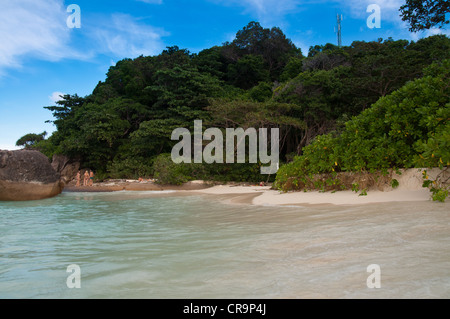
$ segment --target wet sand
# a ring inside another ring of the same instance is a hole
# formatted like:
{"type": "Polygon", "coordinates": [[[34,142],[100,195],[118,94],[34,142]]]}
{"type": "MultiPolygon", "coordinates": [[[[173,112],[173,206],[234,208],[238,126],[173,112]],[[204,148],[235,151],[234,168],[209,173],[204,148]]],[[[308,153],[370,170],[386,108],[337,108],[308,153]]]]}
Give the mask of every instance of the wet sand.
{"type": "Polygon", "coordinates": [[[209,184],[202,181],[194,181],[186,183],[182,185],[162,185],[152,182],[140,182],[136,180],[128,180],[124,181],[116,181],[110,182],[110,181],[99,183],[94,183],[93,186],[84,186],[76,187],[74,183],[71,183],[64,188],[64,192],[106,192],[129,191],[169,191],[167,190],[179,191],[200,190],[208,188],[213,186],[209,184]]]}

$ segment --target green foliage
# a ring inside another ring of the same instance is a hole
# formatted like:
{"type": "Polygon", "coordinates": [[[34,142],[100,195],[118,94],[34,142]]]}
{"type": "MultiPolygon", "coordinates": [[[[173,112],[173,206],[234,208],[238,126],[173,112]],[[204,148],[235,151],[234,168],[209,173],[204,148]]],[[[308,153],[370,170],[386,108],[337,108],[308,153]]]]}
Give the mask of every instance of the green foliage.
{"type": "Polygon", "coordinates": [[[296,112],[293,116],[305,123],[298,135],[298,141],[295,142],[295,147],[286,149],[287,154],[294,151],[298,153],[301,148],[309,144],[317,135],[326,133],[332,130],[335,126],[337,119],[344,116],[347,113],[353,114],[352,110],[348,108],[347,97],[348,90],[343,83],[343,79],[348,76],[349,71],[348,67],[341,66],[328,71],[324,70],[302,72],[295,78],[275,90],[273,100],[279,103],[286,103],[296,105],[296,112]]]}
{"type": "Polygon", "coordinates": [[[312,46],[309,48],[308,57],[313,57],[321,53],[327,53],[327,54],[335,52],[341,49],[337,46],[337,45],[329,43],[328,43],[324,45],[316,45],[312,46]]]}
{"type": "Polygon", "coordinates": [[[395,189],[396,188],[399,186],[399,183],[397,179],[392,179],[391,183],[391,187],[395,189]]]}
{"type": "Polygon", "coordinates": [[[203,74],[207,73],[218,78],[223,80],[226,72],[226,61],[222,54],[222,48],[217,46],[207,49],[203,50],[193,57],[195,66],[196,64],[199,71],[203,74]]]}
{"type": "Polygon", "coordinates": [[[272,96],[272,89],[273,85],[271,83],[267,82],[260,82],[259,84],[248,91],[248,95],[251,100],[258,102],[264,102],[270,100],[272,96]]]}
{"type": "Polygon", "coordinates": [[[252,164],[250,163],[238,163],[234,164],[220,163],[215,163],[213,164],[191,164],[196,177],[196,179],[224,182],[253,182],[255,183],[271,181],[276,177],[274,175],[270,176],[260,174],[261,163],[252,164]]]}
{"type": "Polygon", "coordinates": [[[116,159],[111,162],[107,169],[108,173],[107,175],[111,178],[117,179],[128,178],[132,178],[137,179],[141,177],[149,177],[154,175],[153,161],[152,157],[151,159],[140,157],[133,157],[131,156],[124,159],[116,159]]]}
{"type": "Polygon", "coordinates": [[[229,82],[238,87],[244,89],[249,89],[255,86],[260,82],[269,81],[269,71],[264,68],[264,61],[262,56],[256,55],[246,55],[238,60],[235,64],[229,64],[228,71],[227,75],[229,82]]]}
{"type": "Polygon", "coordinates": [[[208,125],[220,128],[236,128],[240,127],[245,128],[279,128],[281,151],[285,150],[286,154],[296,150],[297,144],[297,136],[305,126],[304,121],[300,120],[297,115],[299,111],[298,104],[280,103],[271,100],[264,102],[259,102],[237,99],[232,100],[226,99],[217,99],[212,101],[210,106],[207,109],[210,115],[211,120],[207,122],[208,125]]]}
{"type": "Polygon", "coordinates": [[[445,202],[445,199],[448,197],[450,189],[450,185],[448,181],[450,179],[445,174],[448,170],[448,166],[447,168],[439,173],[434,180],[429,178],[426,170],[423,171],[423,187],[429,188],[432,194],[431,196],[434,201],[445,202]]]}
{"type": "Polygon", "coordinates": [[[60,153],[57,146],[52,141],[55,135],[53,135],[48,139],[46,139],[39,142],[33,148],[39,151],[45,155],[51,160],[53,156],[53,155],[57,154],[61,154],[60,153]]]}
{"type": "MultiPolygon", "coordinates": [[[[447,117],[447,120],[442,119],[438,122],[447,121],[447,124],[443,125],[436,125],[437,129],[435,133],[431,133],[427,136],[425,141],[421,140],[417,141],[416,148],[419,152],[419,154],[415,156],[415,160],[416,166],[425,167],[440,167],[441,169],[445,166],[450,166],[450,124],[448,121],[449,117],[447,117]]],[[[450,108],[450,104],[447,104],[446,109],[447,114],[450,108]]]]}
{"type": "Polygon", "coordinates": [[[420,0],[406,0],[406,4],[400,7],[402,19],[403,21],[407,21],[410,25],[410,31],[415,32],[431,28],[437,26],[441,28],[450,22],[446,14],[450,13],[450,5],[448,1],[444,0],[430,0],[426,1],[420,0]]]}
{"type": "Polygon", "coordinates": [[[427,163],[431,166],[441,166],[448,158],[449,133],[448,122],[450,106],[449,68],[442,68],[443,72],[435,77],[428,76],[408,83],[403,87],[390,95],[382,98],[370,108],[346,123],[345,128],[341,134],[336,136],[332,134],[318,136],[314,142],[304,148],[302,156],[296,157],[293,162],[280,168],[276,180],[276,186],[281,190],[287,191],[299,184],[305,184],[305,176],[312,176],[316,174],[343,172],[360,172],[364,171],[373,172],[394,167],[409,168],[421,163],[416,159],[435,160],[427,163]]]}
{"type": "Polygon", "coordinates": [[[443,203],[448,196],[448,189],[439,189],[436,191],[435,191],[432,189],[433,194],[432,197],[434,201],[442,202],[443,203]]]}
{"type": "MultiPolygon", "coordinates": [[[[237,32],[235,40],[231,43],[225,44],[224,56],[233,63],[248,55],[257,56],[261,57],[263,63],[261,71],[267,71],[270,78],[267,80],[277,80],[291,57],[302,57],[301,50],[295,47],[291,40],[286,37],[280,28],[274,27],[270,29],[264,28],[257,22],[252,21],[241,30],[237,32]]],[[[259,81],[264,81],[264,78],[259,81]]]]}
{"type": "Polygon", "coordinates": [[[47,133],[45,130],[43,133],[37,134],[30,133],[23,136],[18,140],[16,142],[16,146],[21,146],[25,148],[26,149],[31,149],[35,148],[38,144],[40,142],[44,140],[47,133]]]}
{"type": "Polygon", "coordinates": [[[303,64],[303,57],[291,57],[285,67],[280,77],[280,82],[285,82],[296,77],[297,76],[302,72],[303,64]]]}
{"type": "Polygon", "coordinates": [[[157,181],[157,183],[161,184],[180,185],[193,179],[190,175],[190,170],[187,164],[181,163],[176,165],[172,160],[170,154],[161,154],[155,159],[153,167],[154,171],[154,177],[157,181]]]}
{"type": "Polygon", "coordinates": [[[154,160],[153,169],[154,176],[158,183],[163,184],[179,185],[192,180],[198,179],[210,181],[229,182],[253,182],[257,183],[262,182],[273,181],[275,176],[261,176],[260,171],[261,163],[253,164],[246,163],[238,164],[215,163],[211,164],[204,164],[206,163],[197,164],[193,163],[189,164],[185,163],[175,164],[172,160],[170,154],[161,154],[154,160]]]}
{"type": "MultiPolygon", "coordinates": [[[[417,109],[422,118],[421,124],[427,128],[428,133],[417,140],[415,146],[418,153],[414,158],[415,165],[419,167],[438,167],[442,169],[450,164],[450,100],[448,95],[444,95],[440,103],[433,108],[427,107],[422,107],[417,109]]],[[[429,73],[434,74],[436,79],[443,81],[449,81],[450,60],[446,60],[441,64],[435,64],[426,71],[429,73]],[[439,72],[445,75],[444,77],[437,76],[439,72]]]]}
{"type": "MultiPolygon", "coordinates": [[[[47,140],[31,140],[32,145],[51,158],[55,154],[62,154],[82,160],[82,165],[94,169],[97,176],[128,178],[158,174],[153,163],[163,169],[163,180],[176,183],[193,178],[220,180],[261,181],[268,177],[259,174],[259,164],[196,164],[173,166],[163,157],[154,162],[160,154],[169,153],[175,142],[169,139],[174,128],[184,127],[192,131],[194,120],[202,120],[205,126],[221,128],[280,128],[280,159],[293,160],[296,155],[304,154],[293,161],[302,165],[283,165],[288,176],[286,180],[295,188],[304,186],[325,189],[347,187],[330,174],[338,172],[419,165],[444,165],[448,163],[448,106],[439,99],[443,72],[449,68],[448,64],[438,63],[427,69],[427,90],[418,83],[415,93],[403,98],[400,93],[382,102],[362,118],[353,118],[378,100],[423,75],[422,69],[434,61],[438,62],[450,56],[450,40],[444,35],[433,36],[414,42],[389,40],[374,42],[356,41],[349,46],[340,48],[331,44],[311,47],[307,59],[279,28],[263,28],[258,22],[251,22],[238,32],[234,41],[193,54],[176,46],[169,47],[158,55],[122,60],[110,68],[104,81],[98,83],[91,95],[80,97],[76,94],[64,96],[56,105],[45,107],[53,113],[56,130],[47,140]],[[318,172],[325,175],[319,180],[311,176],[318,172]],[[388,111],[392,121],[382,118],[388,111]]],[[[278,183],[282,184],[284,177],[278,173],[278,183]]]]}
{"type": "Polygon", "coordinates": [[[448,189],[444,189],[440,188],[441,189],[435,189],[433,188],[431,189],[432,193],[432,198],[434,201],[445,202],[446,198],[448,197],[449,191],[448,189]]]}
{"type": "Polygon", "coordinates": [[[301,109],[297,116],[306,123],[304,130],[300,134],[296,149],[287,149],[287,153],[297,150],[300,155],[300,149],[311,143],[315,136],[328,133],[334,130],[341,129],[340,124],[357,115],[374,103],[381,97],[385,96],[400,88],[407,82],[423,75],[422,69],[427,66],[434,60],[449,58],[450,42],[446,36],[433,36],[419,41],[415,43],[402,40],[395,41],[391,39],[370,42],[354,41],[351,46],[340,48],[331,44],[320,46],[311,47],[308,57],[302,60],[302,71],[292,78],[287,72],[284,78],[289,80],[274,89],[273,99],[278,102],[297,104],[301,109]]]}
{"type": "Polygon", "coordinates": [[[359,192],[360,188],[359,189],[359,184],[357,183],[353,183],[352,186],[351,190],[354,192],[357,192],[355,193],[359,192]]]}

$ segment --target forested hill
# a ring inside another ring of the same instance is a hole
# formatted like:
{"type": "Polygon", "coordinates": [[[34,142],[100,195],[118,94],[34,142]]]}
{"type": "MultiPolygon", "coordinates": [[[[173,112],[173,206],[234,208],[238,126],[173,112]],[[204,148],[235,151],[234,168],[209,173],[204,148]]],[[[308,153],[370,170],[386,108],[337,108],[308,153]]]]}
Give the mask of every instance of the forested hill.
{"type": "MultiPolygon", "coordinates": [[[[286,161],[299,154],[317,135],[342,130],[343,123],[368,108],[379,99],[402,87],[409,81],[422,77],[424,68],[450,57],[450,39],[443,35],[437,35],[414,42],[389,39],[370,42],[356,41],[349,46],[339,48],[333,44],[317,45],[302,53],[278,28],[266,29],[256,22],[251,22],[237,33],[234,41],[193,54],[176,46],[168,48],[156,56],[141,56],[135,59],[124,59],[109,69],[105,80],[97,85],[90,96],[67,95],[55,106],[45,107],[52,112],[57,130],[46,140],[21,141],[22,145],[39,149],[50,157],[54,154],[65,154],[81,160],[84,166],[94,169],[101,177],[134,177],[154,174],[153,165],[158,155],[168,153],[176,142],[169,140],[174,128],[185,127],[192,131],[195,119],[202,119],[205,127],[233,128],[240,127],[269,128],[280,127],[280,160],[286,161]]],[[[240,179],[257,179],[258,170],[251,166],[219,164],[206,169],[211,176],[227,175],[240,179]]]]}

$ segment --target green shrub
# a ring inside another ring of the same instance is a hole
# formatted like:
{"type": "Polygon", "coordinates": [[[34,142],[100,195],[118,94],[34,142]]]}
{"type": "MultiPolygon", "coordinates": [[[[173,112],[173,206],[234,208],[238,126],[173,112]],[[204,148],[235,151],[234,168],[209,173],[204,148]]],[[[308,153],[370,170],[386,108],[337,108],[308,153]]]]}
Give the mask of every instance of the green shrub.
{"type": "Polygon", "coordinates": [[[223,182],[252,182],[256,183],[263,182],[269,182],[274,181],[275,175],[262,175],[260,172],[261,163],[236,163],[232,164],[226,163],[215,163],[213,164],[201,164],[202,168],[201,174],[196,176],[200,179],[209,180],[223,182]]]}
{"type": "Polygon", "coordinates": [[[126,178],[132,178],[137,179],[140,177],[148,177],[153,176],[153,159],[147,159],[139,157],[129,157],[124,159],[117,159],[112,162],[108,167],[109,177],[117,179],[126,178]]]}
{"type": "Polygon", "coordinates": [[[223,182],[252,182],[256,183],[263,182],[271,182],[275,180],[275,175],[264,175],[260,174],[260,170],[261,164],[239,163],[230,164],[224,163],[215,163],[211,164],[203,163],[194,163],[188,164],[184,163],[178,164],[173,163],[170,154],[162,154],[155,159],[153,167],[154,176],[158,181],[158,183],[180,185],[186,182],[197,179],[201,180],[223,182]]]}
{"type": "Polygon", "coordinates": [[[391,187],[395,189],[396,188],[399,186],[399,183],[397,179],[392,179],[391,183],[391,187]]]}
{"type": "Polygon", "coordinates": [[[442,170],[440,174],[437,175],[435,179],[429,179],[428,175],[426,170],[423,171],[423,177],[424,181],[422,187],[429,188],[432,194],[431,197],[434,201],[444,202],[446,198],[447,198],[449,194],[450,186],[448,182],[449,178],[448,173],[448,166],[446,169],[442,170]]]}
{"type": "Polygon", "coordinates": [[[161,184],[180,185],[193,179],[190,175],[190,169],[188,165],[183,163],[177,164],[173,162],[170,154],[160,154],[155,160],[153,166],[154,173],[154,177],[157,181],[157,183],[161,184]]]}
{"type": "Polygon", "coordinates": [[[432,69],[436,76],[428,76],[408,83],[402,88],[379,100],[370,108],[345,123],[345,127],[340,135],[336,136],[332,133],[326,135],[318,136],[311,144],[304,148],[301,156],[295,157],[293,162],[281,167],[276,178],[275,187],[283,191],[296,190],[307,188],[321,189],[324,183],[311,183],[316,174],[331,174],[335,184],[339,184],[339,175],[335,172],[382,172],[391,168],[430,167],[442,167],[449,164],[450,160],[450,90],[449,82],[450,62],[447,60],[442,63],[447,67],[432,69]]]}

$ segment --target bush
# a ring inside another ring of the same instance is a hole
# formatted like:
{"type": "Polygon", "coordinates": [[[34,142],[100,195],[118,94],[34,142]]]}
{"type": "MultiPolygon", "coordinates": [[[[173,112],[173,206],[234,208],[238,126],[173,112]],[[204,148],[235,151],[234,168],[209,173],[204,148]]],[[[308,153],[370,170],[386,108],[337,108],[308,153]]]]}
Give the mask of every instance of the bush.
{"type": "Polygon", "coordinates": [[[173,163],[170,154],[162,154],[156,158],[153,166],[154,176],[158,183],[163,184],[181,185],[186,182],[197,179],[206,181],[229,182],[271,182],[275,180],[275,175],[264,175],[260,174],[260,170],[261,164],[239,163],[232,164],[222,163],[215,163],[211,164],[201,163],[200,164],[194,163],[188,164],[184,163],[178,164],[173,163]]]}
{"type": "Polygon", "coordinates": [[[389,168],[432,167],[442,167],[450,163],[450,125],[448,121],[450,117],[450,93],[449,78],[450,62],[447,60],[442,63],[447,67],[440,68],[436,67],[430,68],[436,76],[429,76],[407,83],[404,87],[377,101],[374,105],[346,123],[343,131],[338,137],[331,133],[326,135],[319,136],[309,145],[303,149],[303,154],[295,158],[293,162],[281,167],[276,177],[275,186],[282,191],[297,190],[305,188],[322,188],[327,185],[323,182],[319,182],[313,177],[318,174],[330,174],[331,181],[335,186],[340,183],[337,172],[387,172],[389,168]]]}
{"type": "Polygon", "coordinates": [[[264,175],[260,174],[260,170],[261,164],[259,163],[254,164],[250,163],[239,163],[229,164],[225,163],[221,164],[216,163],[212,164],[192,164],[194,168],[197,165],[197,174],[195,174],[196,178],[206,180],[224,182],[252,182],[256,183],[263,182],[269,182],[274,181],[275,175],[264,175]]]}
{"type": "Polygon", "coordinates": [[[153,159],[145,159],[140,157],[136,158],[131,157],[124,159],[117,159],[112,162],[108,167],[109,177],[117,179],[128,178],[132,178],[137,179],[140,177],[146,177],[153,176],[153,159]]]}
{"type": "Polygon", "coordinates": [[[191,171],[188,165],[183,163],[177,164],[172,161],[171,154],[160,154],[155,160],[153,165],[154,177],[157,181],[157,183],[161,184],[180,185],[193,179],[191,175],[190,176],[191,171]]]}
{"type": "Polygon", "coordinates": [[[448,171],[448,166],[438,174],[434,180],[429,178],[426,169],[423,173],[423,177],[424,181],[423,183],[423,187],[429,188],[431,193],[432,193],[431,198],[436,201],[444,202],[447,197],[448,197],[450,189],[449,178],[450,180],[450,175],[448,171]]]}

